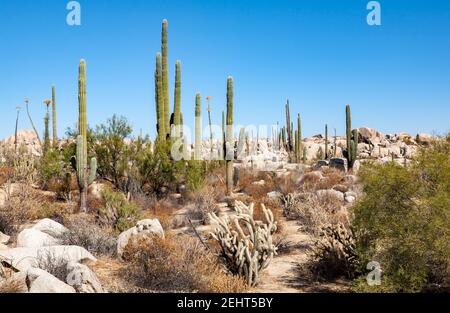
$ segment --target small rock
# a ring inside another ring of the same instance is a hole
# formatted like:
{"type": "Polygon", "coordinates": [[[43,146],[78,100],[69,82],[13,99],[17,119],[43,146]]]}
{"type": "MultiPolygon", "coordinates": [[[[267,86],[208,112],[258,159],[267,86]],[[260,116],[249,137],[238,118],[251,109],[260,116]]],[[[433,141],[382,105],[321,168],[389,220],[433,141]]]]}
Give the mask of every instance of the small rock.
{"type": "Polygon", "coordinates": [[[259,180],[261,181],[256,181],[252,183],[252,185],[263,186],[265,185],[265,181],[263,180],[259,180]]]}
{"type": "Polygon", "coordinates": [[[268,193],[267,192],[267,196],[271,199],[276,199],[282,196],[283,195],[279,192],[277,191],[273,191],[268,193]]]}
{"type": "Polygon", "coordinates": [[[335,197],[341,201],[343,202],[344,200],[344,195],[343,193],[336,190],[331,189],[327,189],[325,190],[320,190],[316,191],[316,194],[320,197],[329,197],[327,196],[335,197]]]}
{"type": "Polygon", "coordinates": [[[349,196],[345,197],[345,202],[348,203],[352,203],[356,201],[356,198],[352,196],[349,196]]]}
{"type": "Polygon", "coordinates": [[[89,269],[86,265],[72,262],[67,265],[68,276],[67,279],[67,283],[75,289],[79,293],[104,293],[104,290],[96,275],[89,269]]]}
{"type": "Polygon", "coordinates": [[[149,238],[156,235],[161,238],[165,238],[164,231],[158,219],[149,219],[143,220],[138,222],[135,226],[121,233],[118,238],[117,243],[117,253],[120,259],[122,259],[123,253],[130,240],[131,239],[135,239],[138,237],[145,238],[149,238]]]}
{"type": "Polygon", "coordinates": [[[7,235],[2,233],[1,231],[0,234],[0,244],[7,244],[9,242],[10,238],[11,237],[7,235]]]}
{"type": "Polygon", "coordinates": [[[347,159],[343,158],[331,158],[330,161],[329,165],[331,168],[335,168],[343,171],[346,172],[348,171],[348,163],[347,159]]]}

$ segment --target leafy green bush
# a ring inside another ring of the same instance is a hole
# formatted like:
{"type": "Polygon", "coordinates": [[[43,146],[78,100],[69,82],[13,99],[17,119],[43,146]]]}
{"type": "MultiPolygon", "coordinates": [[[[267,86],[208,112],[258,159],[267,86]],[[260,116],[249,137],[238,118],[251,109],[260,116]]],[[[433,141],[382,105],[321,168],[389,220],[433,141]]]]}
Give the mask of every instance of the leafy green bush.
{"type": "Polygon", "coordinates": [[[44,154],[41,159],[38,170],[39,170],[39,176],[41,180],[44,189],[48,189],[49,184],[52,180],[54,182],[59,181],[63,181],[66,172],[63,160],[59,152],[51,149],[44,154]]]}
{"type": "Polygon", "coordinates": [[[101,192],[104,203],[104,207],[100,209],[98,213],[100,222],[105,225],[108,225],[120,232],[124,231],[134,226],[136,222],[139,218],[139,210],[138,206],[133,203],[128,201],[123,193],[115,191],[109,188],[106,188],[101,192]]]}
{"type": "Polygon", "coordinates": [[[187,187],[189,191],[195,192],[200,190],[204,186],[205,182],[206,170],[206,162],[195,160],[187,162],[185,178],[187,187]]]}
{"type": "Polygon", "coordinates": [[[369,165],[364,167],[361,172],[364,184],[365,195],[355,208],[354,225],[360,234],[357,245],[358,253],[363,265],[371,261],[379,261],[383,273],[381,286],[369,287],[362,282],[357,286],[358,290],[393,292],[416,292],[449,290],[450,284],[450,135],[443,139],[435,142],[429,147],[420,150],[412,165],[403,167],[392,162],[384,165],[369,165]]]}

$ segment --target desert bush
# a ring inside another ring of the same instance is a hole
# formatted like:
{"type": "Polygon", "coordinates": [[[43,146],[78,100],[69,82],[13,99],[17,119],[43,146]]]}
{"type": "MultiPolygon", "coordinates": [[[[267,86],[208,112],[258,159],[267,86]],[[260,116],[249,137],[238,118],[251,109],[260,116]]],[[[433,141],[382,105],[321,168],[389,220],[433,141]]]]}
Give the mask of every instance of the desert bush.
{"type": "Polygon", "coordinates": [[[332,223],[343,222],[340,217],[335,213],[339,212],[341,200],[330,194],[319,195],[315,193],[300,193],[298,194],[289,194],[282,197],[283,209],[283,213],[285,217],[291,220],[298,220],[305,231],[313,235],[317,236],[321,233],[321,229],[328,224],[332,223]]]}
{"type": "MultiPolygon", "coordinates": [[[[69,171],[69,169],[65,169],[65,166],[62,158],[58,151],[54,150],[50,150],[43,155],[39,161],[38,170],[42,188],[45,190],[50,190],[49,185],[56,185],[56,183],[61,184],[64,180],[65,173],[69,171]]],[[[55,189],[50,191],[56,191],[55,189]]]]}
{"type": "Polygon", "coordinates": [[[67,266],[69,262],[64,258],[59,257],[55,255],[49,251],[45,251],[37,256],[37,268],[41,269],[47,272],[65,283],[69,273],[67,266]]]}
{"type": "Polygon", "coordinates": [[[139,218],[139,208],[133,203],[127,200],[127,199],[123,193],[115,191],[110,188],[104,188],[101,193],[104,204],[104,206],[98,210],[98,219],[102,225],[108,225],[120,232],[124,231],[132,227],[136,222],[139,218]]]}
{"type": "Polygon", "coordinates": [[[101,255],[114,257],[116,254],[117,240],[113,229],[106,227],[101,227],[97,225],[90,215],[80,215],[78,216],[74,216],[66,220],[66,225],[69,230],[62,235],[60,239],[63,245],[74,245],[83,247],[94,255],[101,255]]]}
{"type": "Polygon", "coordinates": [[[0,207],[0,231],[8,234],[12,236],[16,234],[20,226],[33,218],[38,211],[47,209],[52,204],[48,202],[48,199],[28,185],[26,184],[19,184],[21,185],[7,183],[4,187],[7,197],[4,205],[0,207]]]}
{"type": "Polygon", "coordinates": [[[381,286],[365,287],[368,291],[409,292],[438,291],[449,290],[450,282],[450,229],[448,225],[450,218],[450,135],[446,138],[435,142],[426,148],[421,148],[417,156],[409,166],[403,167],[392,162],[384,165],[366,165],[361,171],[365,194],[354,209],[355,216],[354,225],[362,234],[357,242],[358,252],[365,265],[370,261],[379,261],[383,273],[381,286]]]}
{"type": "Polygon", "coordinates": [[[259,273],[267,267],[276,253],[276,248],[272,240],[272,236],[277,228],[277,224],[274,220],[272,212],[264,208],[266,223],[259,221],[255,221],[253,214],[253,203],[249,206],[245,206],[242,202],[236,201],[235,208],[237,215],[233,217],[232,222],[228,217],[222,218],[218,218],[214,213],[210,214],[210,218],[216,224],[216,228],[210,236],[219,243],[221,249],[220,254],[230,272],[244,278],[249,287],[257,284],[259,277],[259,273]]]}
{"type": "Polygon", "coordinates": [[[355,237],[352,231],[342,224],[330,225],[323,227],[320,235],[320,239],[316,240],[313,249],[312,258],[308,265],[308,267],[316,280],[331,280],[343,277],[349,279],[354,279],[357,274],[360,267],[359,264],[359,260],[356,251],[355,237]]]}
{"type": "Polygon", "coordinates": [[[193,200],[193,206],[191,210],[189,210],[188,215],[190,219],[195,220],[200,220],[204,222],[208,219],[208,214],[216,212],[217,208],[215,191],[212,187],[206,186],[201,190],[197,192],[192,196],[193,200]]]}
{"type": "Polygon", "coordinates": [[[186,237],[180,238],[168,233],[166,239],[156,238],[152,240],[146,240],[134,241],[126,247],[124,257],[128,262],[122,274],[126,279],[139,287],[155,291],[188,292],[242,292],[245,288],[245,283],[240,279],[224,272],[215,256],[211,252],[207,250],[195,239],[191,237],[186,237]]]}

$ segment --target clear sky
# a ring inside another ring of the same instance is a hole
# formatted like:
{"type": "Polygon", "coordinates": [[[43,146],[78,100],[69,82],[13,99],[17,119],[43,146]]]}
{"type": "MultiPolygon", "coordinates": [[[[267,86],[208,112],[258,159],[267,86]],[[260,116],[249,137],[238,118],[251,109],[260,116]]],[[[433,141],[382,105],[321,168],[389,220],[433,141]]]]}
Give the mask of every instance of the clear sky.
{"type": "MultiPolygon", "coordinates": [[[[0,79],[0,139],[14,133],[15,106],[23,103],[23,98],[30,97],[32,114],[42,134],[45,109],[41,101],[51,97],[51,84],[57,85],[58,128],[60,135],[77,121],[77,74],[79,59],[87,60],[88,120],[91,125],[103,122],[114,113],[127,116],[137,133],[141,130],[155,136],[154,80],[155,55],[160,49],[161,22],[165,17],[169,22],[170,95],[173,102],[174,69],[176,60],[182,60],[182,108],[187,124],[193,125],[195,93],[200,92],[204,97],[212,96],[213,122],[220,123],[220,113],[225,108],[227,75],[233,75],[235,82],[235,122],[241,124],[271,124],[284,121],[284,106],[286,99],[290,99],[292,116],[301,111],[303,119],[303,133],[307,136],[323,132],[325,123],[343,133],[345,125],[345,104],[351,104],[354,127],[367,126],[386,132],[450,132],[450,0],[381,0],[382,26],[368,26],[366,0],[207,0],[81,0],[81,26],[75,27],[66,25],[66,0],[0,0],[0,57],[2,61],[0,79]]],[[[29,129],[30,125],[23,110],[19,127],[29,129]]],[[[207,110],[203,110],[204,124],[207,110]]]]}

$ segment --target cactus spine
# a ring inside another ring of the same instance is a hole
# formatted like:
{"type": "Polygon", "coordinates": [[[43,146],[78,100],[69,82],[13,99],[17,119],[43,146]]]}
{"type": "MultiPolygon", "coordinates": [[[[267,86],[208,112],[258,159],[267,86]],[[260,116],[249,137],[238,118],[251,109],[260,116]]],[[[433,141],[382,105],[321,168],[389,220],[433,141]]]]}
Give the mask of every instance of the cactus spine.
{"type": "Polygon", "coordinates": [[[353,168],[354,162],[355,162],[357,157],[358,135],[358,129],[352,130],[351,119],[351,112],[350,107],[348,104],[346,107],[346,134],[347,146],[346,157],[348,161],[348,164],[349,168],[353,168]]]}
{"type": "Polygon", "coordinates": [[[233,79],[230,75],[227,80],[227,107],[226,130],[226,173],[227,189],[227,193],[230,194],[233,188],[233,167],[234,151],[233,146],[234,148],[233,139],[233,98],[234,94],[233,85],[233,79]]]}
{"type": "Polygon", "coordinates": [[[181,129],[180,129],[182,125],[181,122],[181,62],[177,60],[176,65],[175,87],[174,96],[174,104],[173,123],[175,127],[175,137],[178,138],[181,136],[181,129]]]}
{"type": "Polygon", "coordinates": [[[195,146],[194,159],[197,160],[201,160],[201,97],[200,92],[196,94],[195,116],[195,146]]]}
{"type": "Polygon", "coordinates": [[[81,60],[79,67],[79,76],[78,85],[79,91],[78,95],[79,103],[79,134],[77,138],[76,157],[75,161],[76,167],[77,177],[80,194],[80,212],[87,212],[87,193],[89,185],[95,180],[97,167],[97,161],[95,158],[91,158],[89,168],[87,164],[88,155],[87,150],[87,127],[86,104],[86,64],[84,60],[81,60]]]}
{"type": "Polygon", "coordinates": [[[166,137],[166,127],[165,120],[164,115],[165,117],[165,112],[162,82],[162,58],[160,53],[157,53],[156,58],[155,82],[155,97],[156,105],[157,121],[158,141],[165,141],[166,137]]]}
{"type": "Polygon", "coordinates": [[[52,144],[56,149],[57,145],[58,138],[57,135],[57,130],[56,111],[56,94],[55,87],[53,84],[52,89],[52,132],[53,140],[52,144]]]}
{"type": "Polygon", "coordinates": [[[165,135],[169,135],[170,115],[170,102],[169,93],[168,70],[168,47],[167,45],[168,41],[167,36],[168,21],[164,19],[162,23],[162,44],[161,48],[162,58],[162,91],[164,107],[164,113],[165,135]]]}
{"type": "Polygon", "coordinates": [[[325,128],[325,160],[327,160],[329,156],[328,153],[328,126],[326,123],[325,128]]]}

